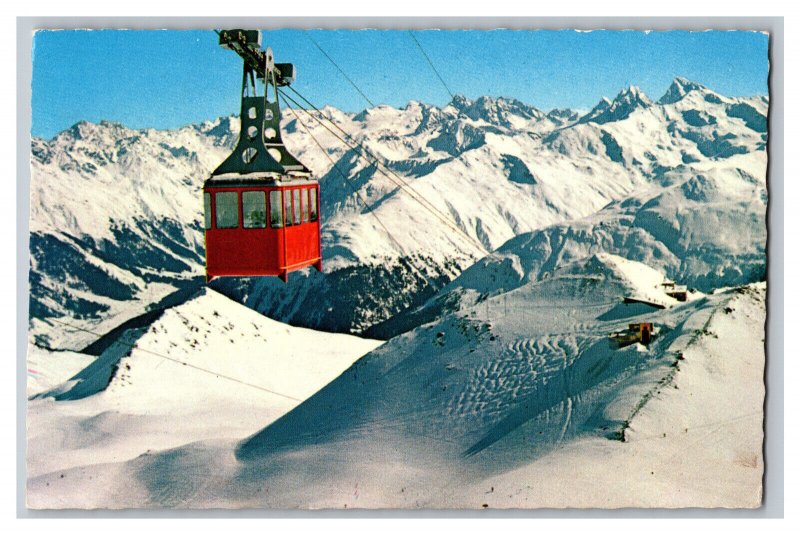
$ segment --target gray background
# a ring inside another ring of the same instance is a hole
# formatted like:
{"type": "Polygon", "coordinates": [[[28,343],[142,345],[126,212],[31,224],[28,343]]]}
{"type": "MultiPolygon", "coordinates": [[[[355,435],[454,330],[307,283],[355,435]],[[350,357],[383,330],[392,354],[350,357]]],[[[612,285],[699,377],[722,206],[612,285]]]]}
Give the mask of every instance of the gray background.
{"type": "Polygon", "coordinates": [[[325,17],[186,17],[18,17],[17,22],[17,225],[16,247],[17,309],[16,349],[17,365],[17,516],[27,518],[175,518],[179,517],[226,518],[398,518],[678,518],[783,518],[784,514],[784,118],[784,19],[780,17],[500,17],[325,17]],[[249,510],[172,510],[82,511],[74,510],[34,511],[25,508],[26,464],[26,363],[28,304],[28,249],[30,197],[31,57],[33,31],[37,29],[112,28],[159,29],[212,29],[224,27],[237,27],[269,29],[289,28],[361,29],[365,28],[406,29],[440,28],[445,29],[566,29],[705,30],[709,29],[765,31],[770,34],[770,89],[768,162],[768,291],[765,428],[765,462],[764,501],[761,508],[752,510],[697,509],[547,510],[384,510],[380,511],[338,510],[317,511],[249,510]]]}

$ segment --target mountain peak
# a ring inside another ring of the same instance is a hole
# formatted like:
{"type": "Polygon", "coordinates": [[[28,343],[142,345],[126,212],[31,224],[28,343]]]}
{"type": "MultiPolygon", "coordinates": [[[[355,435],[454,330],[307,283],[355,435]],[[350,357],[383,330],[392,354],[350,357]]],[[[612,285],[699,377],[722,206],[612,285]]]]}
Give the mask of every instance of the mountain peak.
{"type": "Polygon", "coordinates": [[[548,116],[561,117],[568,117],[574,115],[575,111],[569,108],[552,108],[547,114],[548,116]]]}
{"type": "Polygon", "coordinates": [[[633,104],[640,106],[648,106],[652,104],[652,102],[649,98],[638,86],[631,85],[621,90],[612,103],[612,107],[617,103],[621,103],[626,105],[633,104]]]}
{"type": "Polygon", "coordinates": [[[212,121],[205,121],[199,125],[195,125],[195,129],[199,132],[217,139],[224,140],[232,137],[238,135],[240,127],[240,123],[237,116],[231,115],[229,116],[221,116],[212,121]]]}
{"type": "Polygon", "coordinates": [[[472,105],[473,101],[468,98],[465,95],[457,94],[451,99],[450,105],[460,110],[468,108],[472,105]]]}
{"type": "Polygon", "coordinates": [[[103,127],[110,128],[125,128],[123,124],[119,122],[104,119],[100,121],[99,125],[103,127]]]}
{"type": "Polygon", "coordinates": [[[528,105],[514,98],[502,97],[481,96],[474,101],[462,95],[455,95],[450,105],[466,116],[474,120],[483,120],[490,124],[511,127],[509,116],[516,116],[521,118],[538,120],[545,116],[543,112],[533,106],[528,105]]]}
{"type": "Polygon", "coordinates": [[[642,90],[636,86],[632,85],[621,90],[613,101],[603,96],[600,101],[590,112],[580,119],[579,123],[584,123],[593,122],[599,124],[622,120],[626,118],[637,109],[651,106],[652,102],[642,90]]]}
{"type": "Polygon", "coordinates": [[[665,94],[658,100],[659,104],[672,104],[682,99],[687,94],[692,91],[699,90],[708,90],[705,86],[680,76],[676,76],[665,94]]]}
{"type": "Polygon", "coordinates": [[[81,140],[91,138],[98,129],[100,125],[91,122],[86,120],[80,120],[66,130],[61,132],[54,137],[59,138],[66,138],[74,140],[81,140]]]}

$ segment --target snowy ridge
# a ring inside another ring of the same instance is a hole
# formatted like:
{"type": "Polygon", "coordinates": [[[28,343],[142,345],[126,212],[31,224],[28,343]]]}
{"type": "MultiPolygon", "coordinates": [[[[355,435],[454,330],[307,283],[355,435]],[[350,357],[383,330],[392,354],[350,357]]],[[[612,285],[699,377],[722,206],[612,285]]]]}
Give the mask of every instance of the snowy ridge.
{"type": "Polygon", "coordinates": [[[91,340],[91,335],[51,327],[40,320],[69,312],[70,322],[81,328],[107,330],[101,320],[111,318],[112,326],[141,313],[143,308],[158,302],[176,291],[199,284],[203,275],[203,237],[197,216],[202,184],[195,179],[203,175],[228,153],[238,131],[238,121],[223,118],[173,131],[133,130],[116,123],[79,123],[48,141],[34,139],[32,143],[31,182],[31,300],[32,334],[41,333],[35,340],[46,346],[80,348],[91,340]]]}
{"type": "MultiPolygon", "coordinates": [[[[360,355],[374,348],[379,342],[346,335],[337,335],[288,326],[269,319],[230,300],[211,290],[207,290],[186,303],[167,310],[148,327],[135,335],[135,349],[128,345],[124,354],[112,347],[97,359],[102,360],[109,352],[116,356],[111,377],[101,382],[97,391],[90,394],[110,398],[106,403],[135,413],[140,406],[142,411],[153,413],[155,404],[158,414],[186,410],[202,400],[231,394],[230,385],[219,377],[232,374],[247,382],[284,394],[283,399],[308,397],[353,362],[353,354],[360,355]],[[170,376],[174,383],[169,389],[165,389],[160,374],[170,376]],[[189,373],[192,378],[178,379],[176,374],[189,373]],[[191,369],[182,368],[184,362],[193,365],[191,369]],[[215,373],[200,373],[200,369],[208,369],[215,373]],[[324,358],[320,358],[321,348],[325,348],[324,358]]],[[[71,378],[65,385],[41,395],[58,399],[81,399],[86,395],[70,396],[82,379],[71,378]]],[[[238,399],[247,399],[251,393],[263,397],[264,391],[256,391],[243,385],[237,395],[238,399]]],[[[130,334],[119,343],[125,347],[124,339],[131,340],[130,334]]]]}
{"type": "Polygon", "coordinates": [[[664,95],[657,101],[661,104],[672,104],[679,101],[692,91],[708,91],[706,87],[698,83],[689,80],[683,77],[676,77],[664,95]]]}
{"type": "Polygon", "coordinates": [[[628,117],[638,109],[646,108],[652,105],[650,99],[637,86],[630,86],[619,93],[612,102],[605,97],[585,116],[580,119],[580,122],[592,122],[600,124],[622,120],[628,117]]]}

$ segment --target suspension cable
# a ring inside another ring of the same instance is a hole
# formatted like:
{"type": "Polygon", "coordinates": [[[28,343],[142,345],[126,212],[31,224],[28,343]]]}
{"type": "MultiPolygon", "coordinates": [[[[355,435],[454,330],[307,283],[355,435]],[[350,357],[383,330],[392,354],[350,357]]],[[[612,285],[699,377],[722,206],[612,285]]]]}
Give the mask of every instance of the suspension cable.
{"type": "Polygon", "coordinates": [[[357,92],[368,102],[371,107],[375,107],[375,105],[366,95],[344,71],[322,47],[318,43],[308,32],[308,30],[303,30],[306,36],[315,46],[336,68],[357,92]]]}
{"type": "MultiPolygon", "coordinates": [[[[387,166],[373,153],[351,135],[334,122],[326,117],[323,112],[295,89],[291,87],[289,87],[294,93],[325,120],[345,136],[346,140],[331,130],[318,118],[308,112],[308,110],[299,105],[297,101],[292,99],[296,106],[303,110],[311,117],[343,143],[363,157],[377,168],[379,165],[385,169],[381,174],[391,173],[396,179],[386,176],[396,183],[401,189],[405,189],[421,203],[427,204],[427,209],[437,211],[441,216],[441,212],[418,192],[406,181],[387,166]],[[357,146],[363,153],[358,153],[357,146]]],[[[288,99],[292,98],[284,92],[283,96],[288,99]]]]}
{"type": "MultiPolygon", "coordinates": [[[[458,234],[462,235],[482,256],[489,256],[499,260],[499,256],[474,238],[453,222],[424,196],[418,192],[406,181],[385,164],[372,152],[354,138],[333,121],[327,118],[319,109],[290,84],[289,89],[335,128],[341,132],[350,142],[359,147],[364,153],[359,153],[355,148],[333,132],[317,117],[312,114],[283,91],[280,91],[283,96],[305,112],[344,144],[368,161],[372,158],[377,171],[382,167],[385,171],[381,173],[401,188],[407,191],[411,196],[416,201],[458,234]],[[394,175],[394,179],[389,174],[394,175]]],[[[373,103],[357,85],[306,30],[306,35],[325,57],[335,66],[351,85],[368,103],[374,107],[373,103]]],[[[456,98],[453,94],[418,40],[411,30],[407,31],[452,99],[456,98]]],[[[470,120],[472,119],[456,107],[457,115],[461,115],[470,120]]]]}
{"type": "MultiPolygon", "coordinates": [[[[492,251],[469,235],[462,229],[455,224],[433,204],[411,187],[411,185],[382,162],[379,158],[332,121],[328,120],[332,125],[344,134],[346,138],[359,147],[367,154],[373,158],[376,166],[381,166],[403,184],[402,187],[397,181],[392,179],[401,189],[405,189],[425,208],[456,232],[463,235],[483,255],[492,255],[492,251]]],[[[353,87],[368,103],[374,107],[373,103],[359,87],[348,77],[344,71],[311,36],[306,29],[305,34],[320,51],[337,68],[353,87]]],[[[291,86],[287,87],[324,118],[324,114],[297,90],[291,86]]],[[[410,35],[415,41],[444,86],[453,97],[451,92],[414,36],[410,35]]],[[[323,124],[317,118],[310,114],[318,123],[323,124]]],[[[288,99],[288,95],[282,92],[283,96],[288,99]]],[[[303,107],[292,101],[299,107],[303,107]]],[[[388,178],[392,178],[383,173],[388,178]]],[[[345,141],[339,138],[343,143],[345,141]]],[[[325,127],[329,132],[329,128],[325,127]]]]}
{"type": "Polygon", "coordinates": [[[451,98],[451,100],[455,98],[453,93],[447,85],[442,77],[434,65],[432,61],[423,48],[410,28],[408,32],[411,37],[412,38],[432,69],[439,80],[445,88],[451,98]]]}

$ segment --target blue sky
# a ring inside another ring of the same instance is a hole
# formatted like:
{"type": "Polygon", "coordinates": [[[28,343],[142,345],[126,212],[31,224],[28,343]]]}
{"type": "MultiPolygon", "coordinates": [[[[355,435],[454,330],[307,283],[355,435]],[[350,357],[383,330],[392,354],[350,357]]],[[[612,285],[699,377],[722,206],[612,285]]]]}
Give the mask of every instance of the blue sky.
{"type": "MultiPolygon", "coordinates": [[[[603,96],[613,97],[624,86],[637,85],[655,100],[661,96],[675,76],[684,76],[731,97],[768,93],[768,36],[752,32],[661,32],[611,31],[433,31],[414,33],[452,92],[474,98],[482,95],[514,97],[547,111],[553,107],[590,108],[603,96]]],[[[213,31],[76,30],[38,32],[34,37],[32,93],[32,134],[46,139],[80,121],[113,120],[135,128],[171,128],[238,112],[242,65],[236,54],[220,47],[213,31]]],[[[330,31],[272,30],[264,32],[263,43],[272,47],[277,61],[295,63],[299,77],[294,87],[318,106],[329,104],[346,111],[358,111],[369,105],[312,43],[311,35],[373,102],[403,107],[410,99],[443,106],[451,99],[407,31],[393,30],[330,31]]]]}

